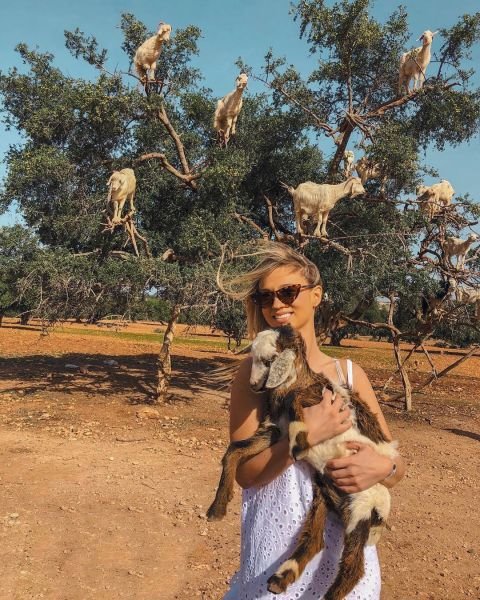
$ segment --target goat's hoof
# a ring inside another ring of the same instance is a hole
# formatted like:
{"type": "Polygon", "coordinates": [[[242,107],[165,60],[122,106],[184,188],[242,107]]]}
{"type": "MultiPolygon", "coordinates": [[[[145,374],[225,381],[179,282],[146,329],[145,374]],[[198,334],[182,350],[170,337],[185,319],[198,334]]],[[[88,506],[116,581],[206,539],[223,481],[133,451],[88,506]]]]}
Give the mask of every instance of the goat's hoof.
{"type": "Polygon", "coordinates": [[[226,508],[216,506],[212,505],[208,510],[206,514],[208,522],[209,521],[219,521],[223,519],[225,517],[226,513],[226,508]]]}
{"type": "Polygon", "coordinates": [[[286,590],[289,585],[295,581],[295,575],[293,570],[289,569],[285,571],[280,575],[274,574],[268,579],[267,586],[268,591],[274,594],[278,594],[282,593],[286,590]]]}

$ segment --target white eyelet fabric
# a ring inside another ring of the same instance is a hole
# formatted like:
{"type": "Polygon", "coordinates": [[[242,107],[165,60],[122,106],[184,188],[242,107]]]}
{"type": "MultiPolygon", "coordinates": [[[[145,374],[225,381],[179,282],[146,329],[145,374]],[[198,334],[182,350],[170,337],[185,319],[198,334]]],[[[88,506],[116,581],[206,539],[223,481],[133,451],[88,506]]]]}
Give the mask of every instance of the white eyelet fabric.
{"type": "MultiPolygon", "coordinates": [[[[321,600],[335,579],[343,547],[343,526],[334,513],[328,515],[324,534],[325,548],[309,562],[299,580],[292,584],[284,594],[272,594],[267,589],[267,580],[291,554],[295,546],[297,537],[304,522],[313,498],[313,489],[310,466],[306,462],[300,461],[291,466],[272,482],[260,488],[252,488],[243,490],[240,569],[232,578],[229,592],[224,596],[224,600],[321,600]]],[[[365,575],[345,600],[379,600],[381,585],[380,567],[375,546],[366,546],[364,550],[365,575]]]]}

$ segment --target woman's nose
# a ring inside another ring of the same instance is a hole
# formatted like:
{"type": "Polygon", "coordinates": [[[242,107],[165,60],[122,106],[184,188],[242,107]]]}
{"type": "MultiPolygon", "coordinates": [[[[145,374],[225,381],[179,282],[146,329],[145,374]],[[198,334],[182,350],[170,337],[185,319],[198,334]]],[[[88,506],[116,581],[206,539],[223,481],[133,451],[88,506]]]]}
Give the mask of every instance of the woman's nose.
{"type": "Polygon", "coordinates": [[[275,295],[273,300],[272,307],[274,308],[278,308],[286,306],[277,296],[278,295],[275,295]]]}

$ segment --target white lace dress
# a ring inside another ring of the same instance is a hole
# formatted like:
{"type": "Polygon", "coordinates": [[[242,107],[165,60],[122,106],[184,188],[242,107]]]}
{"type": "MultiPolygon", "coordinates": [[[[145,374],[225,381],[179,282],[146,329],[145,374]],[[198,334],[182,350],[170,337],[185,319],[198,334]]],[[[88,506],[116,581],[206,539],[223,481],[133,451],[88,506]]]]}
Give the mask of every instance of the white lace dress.
{"type": "MultiPolygon", "coordinates": [[[[324,549],[309,562],[299,580],[290,586],[285,593],[274,595],[267,590],[267,580],[290,555],[295,547],[296,538],[306,517],[313,498],[313,489],[311,477],[311,468],[305,461],[299,461],[288,468],[276,479],[261,488],[252,488],[243,490],[240,569],[232,579],[230,589],[222,600],[321,600],[335,578],[343,547],[343,526],[334,514],[328,513],[324,537],[325,544],[324,549]]],[[[376,546],[366,546],[364,552],[365,575],[345,600],[379,600],[381,584],[380,571],[376,546]]],[[[347,384],[352,389],[352,371],[351,360],[347,364],[348,379],[347,384]]],[[[337,370],[340,380],[344,381],[343,374],[337,361],[337,370]]]]}

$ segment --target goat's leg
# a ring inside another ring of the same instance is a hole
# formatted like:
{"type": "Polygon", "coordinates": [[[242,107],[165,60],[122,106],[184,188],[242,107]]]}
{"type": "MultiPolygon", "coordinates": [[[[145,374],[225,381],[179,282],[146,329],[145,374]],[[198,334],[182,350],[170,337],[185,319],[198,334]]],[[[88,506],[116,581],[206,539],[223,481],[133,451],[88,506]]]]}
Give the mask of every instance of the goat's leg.
{"type": "Polygon", "coordinates": [[[278,594],[284,592],[290,584],[299,579],[309,561],[319,552],[321,551],[324,545],[323,540],[327,510],[324,498],[318,485],[314,486],[314,497],[307,517],[299,535],[297,544],[290,558],[281,565],[274,575],[268,579],[268,590],[274,594],[278,594]]]}
{"type": "Polygon", "coordinates": [[[368,540],[369,536],[371,522],[368,518],[367,520],[361,520],[349,534],[345,534],[343,550],[336,579],[325,595],[323,600],[343,600],[349,594],[364,575],[364,548],[368,540]]]}
{"type": "Polygon", "coordinates": [[[296,395],[291,401],[288,414],[289,422],[289,450],[291,457],[295,460],[299,460],[303,457],[310,447],[307,437],[308,435],[308,431],[304,419],[303,409],[299,395],[296,395]]]}
{"type": "Polygon", "coordinates": [[[136,211],[134,204],[134,193],[130,194],[129,196],[130,210],[131,214],[134,214],[136,211]]]}
{"type": "Polygon", "coordinates": [[[232,119],[231,132],[231,136],[235,136],[236,134],[236,125],[238,117],[238,115],[235,115],[232,119]]]}
{"type": "Polygon", "coordinates": [[[226,514],[227,505],[233,497],[234,486],[236,470],[241,463],[268,448],[277,442],[281,438],[282,434],[280,428],[276,425],[269,422],[262,424],[253,436],[244,440],[237,441],[230,444],[222,460],[222,473],[214,501],[207,511],[208,520],[221,520],[226,514]]]}

